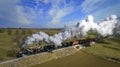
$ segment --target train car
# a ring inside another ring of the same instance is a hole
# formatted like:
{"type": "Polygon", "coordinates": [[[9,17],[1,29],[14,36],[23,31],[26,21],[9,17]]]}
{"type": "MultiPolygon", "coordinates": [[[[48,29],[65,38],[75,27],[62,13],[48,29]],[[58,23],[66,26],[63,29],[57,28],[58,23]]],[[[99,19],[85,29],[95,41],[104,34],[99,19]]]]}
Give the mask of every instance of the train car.
{"type": "Polygon", "coordinates": [[[108,38],[106,37],[99,37],[95,38],[87,39],[77,40],[68,42],[64,42],[63,41],[62,46],[55,47],[57,46],[53,45],[49,45],[42,47],[44,48],[36,47],[26,49],[22,49],[20,50],[22,51],[18,52],[17,57],[22,57],[26,55],[28,55],[26,56],[39,53],[46,52],[51,52],[56,49],[67,47],[72,46],[78,46],[76,45],[84,47],[92,46],[89,44],[92,42],[102,42],[104,38],[108,38]]]}
{"type": "Polygon", "coordinates": [[[79,41],[73,41],[72,45],[75,46],[73,45],[78,45],[79,43],[79,41]]]}
{"type": "Polygon", "coordinates": [[[45,45],[43,51],[46,52],[51,52],[55,49],[55,45],[47,45],[46,47],[45,45]]]}
{"type": "Polygon", "coordinates": [[[72,43],[74,42],[63,42],[62,45],[62,47],[67,47],[72,46],[72,43]]]}

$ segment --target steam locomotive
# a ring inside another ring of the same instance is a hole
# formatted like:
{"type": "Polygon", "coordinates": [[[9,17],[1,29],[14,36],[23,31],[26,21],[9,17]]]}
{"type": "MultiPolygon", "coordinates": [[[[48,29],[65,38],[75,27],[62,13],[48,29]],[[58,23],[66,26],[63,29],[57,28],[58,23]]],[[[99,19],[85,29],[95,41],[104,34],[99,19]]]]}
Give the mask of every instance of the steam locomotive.
{"type": "Polygon", "coordinates": [[[86,47],[91,46],[90,43],[93,42],[102,42],[104,38],[108,38],[107,37],[103,37],[99,36],[100,37],[87,39],[77,40],[68,42],[64,42],[63,41],[62,46],[57,46],[57,47],[54,45],[49,45],[42,47],[44,48],[40,47],[37,47],[25,49],[26,48],[21,49],[21,50],[19,53],[18,51],[17,58],[21,57],[35,54],[44,52],[48,52],[52,53],[53,50],[62,48],[76,45],[80,45],[86,47]]]}

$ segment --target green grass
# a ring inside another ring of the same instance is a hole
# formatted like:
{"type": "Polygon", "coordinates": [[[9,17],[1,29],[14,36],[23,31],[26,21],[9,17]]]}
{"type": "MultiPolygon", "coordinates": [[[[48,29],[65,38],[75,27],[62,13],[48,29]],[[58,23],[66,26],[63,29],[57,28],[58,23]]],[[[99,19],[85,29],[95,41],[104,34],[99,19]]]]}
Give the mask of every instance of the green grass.
{"type": "Polygon", "coordinates": [[[37,64],[30,67],[119,67],[120,65],[120,64],[115,63],[107,61],[107,60],[102,59],[98,57],[96,57],[92,55],[91,55],[80,51],[72,55],[64,57],[49,61],[50,62],[41,63],[43,64],[37,64]]]}
{"type": "Polygon", "coordinates": [[[115,60],[120,61],[120,39],[117,37],[112,37],[114,38],[106,39],[105,39],[103,43],[95,43],[97,44],[90,46],[92,47],[88,47],[84,49],[81,49],[86,52],[91,53],[95,55],[100,56],[105,58],[109,58],[115,60]]]}

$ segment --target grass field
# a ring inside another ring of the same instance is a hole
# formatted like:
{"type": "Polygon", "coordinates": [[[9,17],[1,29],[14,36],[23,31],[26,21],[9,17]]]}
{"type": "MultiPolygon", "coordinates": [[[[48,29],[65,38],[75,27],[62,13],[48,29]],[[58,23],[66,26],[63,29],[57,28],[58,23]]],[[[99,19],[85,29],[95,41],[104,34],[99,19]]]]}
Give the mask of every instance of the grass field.
{"type": "Polygon", "coordinates": [[[59,32],[62,30],[58,29],[50,29],[52,30],[46,29],[2,29],[2,32],[0,28],[0,62],[3,61],[15,58],[16,57],[16,53],[19,51],[19,47],[20,45],[24,40],[27,36],[29,36],[34,33],[42,31],[43,32],[45,32],[50,35],[54,35],[54,34],[59,32]]]}
{"type": "Polygon", "coordinates": [[[104,43],[97,43],[94,45],[90,47],[88,47],[84,49],[81,49],[84,51],[92,54],[106,58],[115,60],[120,61],[120,38],[118,37],[114,37],[112,38],[106,39],[102,42],[104,43]]]}
{"type": "Polygon", "coordinates": [[[65,57],[54,60],[41,64],[38,64],[30,67],[119,67],[120,65],[120,64],[115,63],[105,60],[101,58],[90,55],[86,53],[82,52],[78,51],[80,52],[78,52],[73,55],[72,55],[65,57]]]}

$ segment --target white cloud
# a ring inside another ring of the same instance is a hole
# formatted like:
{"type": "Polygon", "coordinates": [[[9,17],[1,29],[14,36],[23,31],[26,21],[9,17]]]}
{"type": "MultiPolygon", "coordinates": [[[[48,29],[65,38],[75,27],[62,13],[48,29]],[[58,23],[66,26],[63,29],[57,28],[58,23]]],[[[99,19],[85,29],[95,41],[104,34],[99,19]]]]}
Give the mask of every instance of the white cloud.
{"type": "Polygon", "coordinates": [[[99,4],[100,5],[106,1],[107,0],[86,0],[81,4],[82,10],[82,11],[86,13],[89,12],[93,11],[98,8],[99,8],[99,4]]]}
{"type": "Polygon", "coordinates": [[[111,14],[115,14],[120,16],[120,11],[119,13],[120,9],[119,10],[120,6],[119,3],[116,2],[120,0],[115,1],[111,0],[107,1],[109,0],[86,0],[84,1],[83,1],[82,5],[81,3],[82,12],[86,14],[86,15],[90,14],[94,16],[96,19],[96,21],[102,20],[104,18],[111,15],[111,14]],[[113,3],[112,4],[112,2],[113,2],[113,3]]]}
{"type": "Polygon", "coordinates": [[[15,2],[16,4],[18,0],[12,0],[14,1],[9,0],[5,1],[6,0],[0,0],[0,20],[5,21],[3,22],[7,21],[12,22],[17,22],[15,21],[16,17],[16,11],[15,2]],[[14,18],[14,19],[13,20],[13,18],[14,18]]]}
{"type": "Polygon", "coordinates": [[[120,8],[119,10],[120,6],[119,4],[106,8],[102,9],[91,14],[95,17],[96,17],[97,20],[102,20],[104,18],[113,14],[120,16],[120,8]]]}
{"type": "Polygon", "coordinates": [[[9,23],[15,23],[23,25],[27,25],[32,23],[34,19],[36,14],[35,13],[33,9],[28,7],[25,7],[25,8],[22,6],[15,5],[19,2],[21,1],[19,0],[11,0],[13,1],[9,0],[5,1],[7,0],[0,0],[0,20],[2,20],[2,22],[9,23]],[[29,12],[29,14],[24,12],[24,10],[28,10],[29,12]]]}
{"type": "Polygon", "coordinates": [[[24,6],[18,5],[20,6],[16,5],[19,1],[20,3],[20,0],[11,0],[13,1],[9,0],[5,1],[6,0],[0,0],[0,20],[2,19],[3,21],[7,23],[10,22],[8,23],[13,23],[25,25],[28,25],[34,22],[39,22],[37,21],[39,17],[40,17],[41,20],[41,17],[45,19],[46,19],[45,17],[47,16],[48,19],[48,16],[50,20],[51,18],[50,23],[55,24],[60,23],[61,19],[65,16],[69,14],[74,11],[75,11],[76,6],[73,5],[74,1],[71,1],[68,5],[65,1],[67,0],[35,0],[36,6],[33,7],[35,8],[32,8],[28,6],[24,6]],[[51,3],[51,6],[52,7],[48,8],[48,12],[47,10],[44,15],[44,11],[43,13],[44,9],[45,8],[41,9],[43,8],[40,8],[40,3],[41,1],[45,3],[46,4],[51,3]],[[65,4],[61,6],[60,6],[61,4],[65,4]],[[34,21],[35,19],[36,21],[34,21]],[[47,14],[46,13],[47,12],[47,14]]]}
{"type": "Polygon", "coordinates": [[[32,23],[34,18],[35,18],[34,14],[35,15],[34,11],[30,8],[26,9],[30,11],[30,14],[28,14],[24,12],[23,13],[24,8],[20,6],[16,6],[17,18],[17,22],[21,24],[27,24],[27,25],[32,23]]]}
{"type": "MultiPolygon", "coordinates": [[[[74,11],[73,6],[74,8],[74,5],[68,4],[64,1],[66,0],[51,0],[53,1],[49,1],[52,5],[49,11],[48,10],[48,14],[51,18],[52,19],[50,23],[55,24],[59,23],[63,17],[69,14],[74,11]],[[60,5],[61,3],[65,3],[64,4],[61,9],[60,5]],[[69,6],[68,7],[68,5],[69,5],[69,6]]],[[[48,4],[48,1],[47,2],[48,4]]],[[[72,2],[71,1],[71,3],[72,3],[72,2]]]]}
{"type": "Polygon", "coordinates": [[[63,17],[69,14],[73,11],[72,8],[67,8],[59,9],[58,7],[57,11],[54,7],[54,9],[51,9],[49,15],[51,15],[52,19],[51,23],[55,24],[60,22],[63,17]]]}

